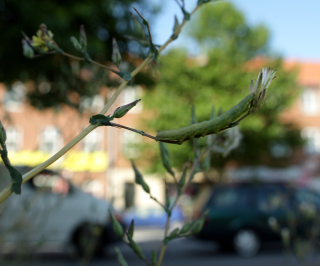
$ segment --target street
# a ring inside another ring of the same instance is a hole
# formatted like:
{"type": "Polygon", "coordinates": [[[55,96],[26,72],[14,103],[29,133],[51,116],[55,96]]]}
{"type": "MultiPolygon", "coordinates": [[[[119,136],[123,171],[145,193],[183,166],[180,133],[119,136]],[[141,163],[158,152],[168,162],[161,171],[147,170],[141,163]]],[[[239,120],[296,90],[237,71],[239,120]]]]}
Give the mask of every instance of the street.
{"type": "MultiPolygon", "coordinates": [[[[320,257],[316,258],[310,259],[304,263],[299,263],[291,254],[286,254],[282,248],[272,247],[264,250],[255,257],[251,258],[243,258],[231,253],[221,253],[213,243],[200,242],[193,239],[181,239],[171,242],[164,262],[164,266],[177,266],[181,265],[186,266],[271,266],[298,266],[302,265],[313,266],[320,265],[320,257]]],[[[49,266],[76,266],[80,265],[97,266],[114,266],[118,265],[114,252],[110,252],[90,263],[80,262],[68,255],[63,253],[43,253],[30,257],[17,258],[13,255],[8,256],[0,261],[0,266],[17,266],[21,265],[26,266],[40,266],[44,265],[49,266]]],[[[119,247],[122,251],[129,265],[130,266],[137,266],[144,265],[130,249],[124,244],[120,244],[119,247]]],[[[150,255],[152,250],[157,249],[161,243],[156,240],[150,240],[140,243],[146,254],[150,255]]]]}

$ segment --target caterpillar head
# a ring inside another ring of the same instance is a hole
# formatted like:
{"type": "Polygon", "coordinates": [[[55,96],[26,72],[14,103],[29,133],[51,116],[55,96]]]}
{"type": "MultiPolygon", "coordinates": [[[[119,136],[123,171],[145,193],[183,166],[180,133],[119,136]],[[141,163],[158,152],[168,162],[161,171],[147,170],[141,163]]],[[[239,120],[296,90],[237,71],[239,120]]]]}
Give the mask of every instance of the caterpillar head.
{"type": "Polygon", "coordinates": [[[250,91],[255,94],[251,107],[253,111],[257,109],[261,104],[265,97],[267,88],[268,88],[272,81],[275,77],[276,71],[270,68],[263,68],[260,72],[256,81],[257,82],[251,81],[250,90],[250,91]]]}

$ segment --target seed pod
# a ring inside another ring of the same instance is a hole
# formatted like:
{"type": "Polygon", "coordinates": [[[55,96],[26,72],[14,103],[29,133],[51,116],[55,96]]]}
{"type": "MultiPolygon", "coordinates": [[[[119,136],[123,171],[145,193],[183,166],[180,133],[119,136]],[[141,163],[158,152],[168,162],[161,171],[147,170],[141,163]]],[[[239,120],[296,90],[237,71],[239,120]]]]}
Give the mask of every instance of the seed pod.
{"type": "Polygon", "coordinates": [[[133,238],[134,230],[134,226],[135,224],[133,219],[131,222],[128,230],[127,233],[128,238],[131,239],[133,238]]]}
{"type": "Polygon", "coordinates": [[[82,47],[79,41],[73,36],[72,37],[71,35],[70,40],[77,51],[82,51],[82,47]]]}
{"type": "Polygon", "coordinates": [[[112,41],[113,46],[112,47],[112,62],[116,64],[119,68],[120,63],[122,62],[122,58],[120,52],[118,44],[115,38],[113,38],[112,41]]]}
{"type": "Polygon", "coordinates": [[[162,163],[164,167],[168,172],[169,173],[173,176],[175,176],[175,174],[172,168],[171,163],[169,152],[167,148],[166,144],[162,143],[164,142],[159,142],[159,144],[161,156],[162,163]]]}
{"type": "Polygon", "coordinates": [[[111,211],[109,211],[112,222],[113,228],[117,235],[121,237],[121,238],[123,237],[125,232],[124,231],[123,227],[111,211]]]}
{"type": "Polygon", "coordinates": [[[135,161],[131,161],[132,167],[134,171],[135,175],[135,183],[137,183],[137,184],[142,186],[143,190],[147,193],[150,194],[150,188],[146,182],[145,182],[143,177],[142,175],[136,166],[134,162],[135,161]]]}
{"type": "Polygon", "coordinates": [[[136,100],[128,104],[121,106],[116,109],[111,117],[112,118],[119,118],[123,117],[126,113],[136,105],[141,99],[137,99],[139,100],[136,100]]]}
{"type": "Polygon", "coordinates": [[[125,259],[121,251],[118,247],[114,247],[116,248],[114,249],[117,255],[117,259],[120,266],[128,266],[128,264],[125,259]]]}

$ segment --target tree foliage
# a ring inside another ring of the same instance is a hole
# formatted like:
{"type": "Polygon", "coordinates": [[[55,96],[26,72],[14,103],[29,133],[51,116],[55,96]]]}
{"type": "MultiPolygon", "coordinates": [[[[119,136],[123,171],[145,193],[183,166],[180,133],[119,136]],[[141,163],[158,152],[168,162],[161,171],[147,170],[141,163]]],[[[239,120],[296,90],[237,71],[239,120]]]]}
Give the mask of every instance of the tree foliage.
{"type": "Polygon", "coordinates": [[[103,63],[111,61],[112,51],[112,41],[114,37],[117,41],[122,54],[143,53],[143,49],[134,38],[142,38],[142,31],[138,27],[129,11],[134,7],[139,8],[147,17],[155,10],[149,5],[145,5],[146,0],[126,0],[122,1],[108,0],[100,0],[93,2],[88,0],[80,1],[71,0],[63,1],[34,1],[3,0],[0,5],[0,23],[1,39],[0,56],[1,60],[0,69],[0,82],[5,82],[9,87],[15,81],[32,81],[35,85],[28,91],[30,103],[40,108],[55,106],[62,103],[75,107],[79,107],[79,99],[84,96],[92,96],[97,93],[100,86],[105,84],[114,85],[104,71],[83,62],[79,63],[57,55],[50,61],[45,55],[31,60],[23,56],[21,45],[22,33],[30,36],[35,33],[41,23],[45,23],[55,34],[54,40],[67,51],[75,51],[69,37],[79,35],[79,26],[84,25],[86,31],[90,56],[103,63]],[[48,85],[45,90],[41,84],[45,81],[48,85]]]}
{"type": "MultiPolygon", "coordinates": [[[[241,123],[241,130],[243,134],[243,140],[241,146],[229,155],[228,159],[235,159],[243,163],[250,164],[264,163],[273,164],[286,163],[292,149],[301,143],[300,136],[297,130],[290,126],[282,123],[280,117],[281,112],[293,102],[298,91],[295,74],[284,69],[282,60],[271,56],[269,52],[269,31],[262,25],[252,26],[247,23],[243,14],[230,3],[221,3],[208,6],[199,12],[198,16],[189,31],[191,38],[206,52],[207,56],[190,57],[187,51],[180,49],[172,50],[160,60],[160,74],[156,86],[146,94],[145,102],[148,108],[155,110],[156,118],[147,124],[156,131],[187,125],[191,123],[191,106],[195,106],[198,121],[206,120],[210,118],[213,109],[218,113],[228,109],[249,91],[250,80],[254,79],[262,66],[267,65],[277,70],[277,77],[270,88],[266,101],[258,112],[241,123]],[[263,64],[256,63],[262,61],[263,64]]],[[[189,157],[192,148],[190,144],[183,147],[171,146],[178,164],[182,164],[189,157]]],[[[228,160],[223,160],[219,157],[213,157],[216,164],[221,165],[228,160]]]]}

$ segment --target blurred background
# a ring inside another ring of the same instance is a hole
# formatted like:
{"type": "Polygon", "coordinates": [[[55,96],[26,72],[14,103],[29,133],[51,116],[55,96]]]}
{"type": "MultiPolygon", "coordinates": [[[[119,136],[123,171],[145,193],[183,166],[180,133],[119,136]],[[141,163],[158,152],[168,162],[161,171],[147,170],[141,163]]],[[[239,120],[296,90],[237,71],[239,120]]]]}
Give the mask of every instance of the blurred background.
{"type": "MultiPolygon", "coordinates": [[[[277,77],[272,84],[262,108],[241,123],[239,132],[232,139],[236,148],[228,152],[223,141],[208,155],[209,167],[197,175],[173,213],[173,228],[197,217],[206,208],[212,208],[213,215],[207,225],[218,228],[217,220],[224,218],[226,223],[236,225],[221,230],[227,232],[224,236],[232,244],[238,233],[241,245],[258,245],[249,252],[233,247],[240,255],[255,258],[245,259],[225,253],[213,231],[211,241],[183,240],[170,251],[165,265],[187,265],[185,254],[190,265],[203,261],[203,265],[232,265],[236,263],[246,265],[283,265],[284,261],[297,265],[317,261],[319,218],[316,214],[320,206],[320,105],[320,64],[319,37],[316,33],[320,20],[317,13],[320,4],[315,0],[302,3],[234,0],[214,2],[204,6],[192,19],[181,36],[154,64],[143,71],[129,84],[112,109],[142,97],[141,102],[124,117],[118,120],[120,124],[145,130],[152,133],[189,124],[191,119],[191,106],[195,106],[197,119],[201,121],[211,118],[213,108],[220,113],[234,105],[249,92],[250,81],[256,78],[261,68],[267,66],[277,69],[277,77]],[[266,235],[275,234],[283,246],[264,251],[261,224],[270,231],[266,235]],[[219,184],[246,184],[257,183],[261,184],[257,190],[243,189],[229,185],[219,189],[219,184]],[[257,202],[256,211],[237,213],[234,209],[244,209],[252,201],[257,202]],[[303,222],[303,237],[298,232],[296,221],[300,215],[308,217],[303,222]],[[219,198],[220,189],[225,189],[225,198],[219,198]],[[271,201],[259,201],[262,194],[271,201]],[[248,222],[242,219],[249,216],[256,217],[248,222]],[[241,207],[237,206],[238,202],[249,202],[241,207]],[[289,229],[290,245],[286,233],[289,229]]],[[[100,111],[121,80],[101,68],[57,55],[47,55],[30,59],[23,56],[21,42],[23,34],[32,37],[43,22],[53,32],[55,41],[66,51],[78,55],[70,40],[71,35],[78,37],[80,25],[85,25],[90,56],[101,63],[110,64],[112,55],[112,39],[116,38],[124,61],[122,68],[129,72],[147,56],[148,48],[141,43],[144,37],[143,32],[130,12],[136,7],[149,22],[155,43],[161,45],[172,34],[175,14],[181,22],[181,10],[175,1],[151,1],[139,0],[113,1],[100,0],[93,3],[89,1],[34,1],[0,0],[0,119],[6,128],[9,159],[24,172],[46,160],[78,134],[88,123],[89,118],[100,111]]],[[[157,246],[162,236],[166,215],[135,182],[130,160],[135,160],[152,190],[152,194],[163,202],[175,196],[174,181],[167,177],[161,165],[157,144],[131,132],[109,127],[101,127],[92,132],[68,153],[24,187],[21,198],[14,196],[1,206],[1,244],[5,263],[14,262],[23,265],[19,259],[24,255],[37,254],[36,258],[29,256],[30,265],[55,257],[55,263],[72,265],[69,257],[62,255],[69,250],[67,242],[81,254],[85,249],[80,240],[98,226],[104,237],[103,246],[117,242],[110,230],[109,208],[115,208],[119,221],[126,225],[135,218],[137,230],[136,237],[147,250],[157,246]],[[168,189],[163,181],[166,176],[168,189]]],[[[179,172],[192,156],[192,143],[169,145],[174,168],[179,172]]],[[[114,253],[97,263],[115,265],[114,253]]],[[[2,188],[9,182],[6,169],[1,169],[2,188]]],[[[123,246],[124,253],[135,263],[133,255],[123,246]]],[[[189,11],[197,1],[186,1],[186,7],[189,11]]]]}

